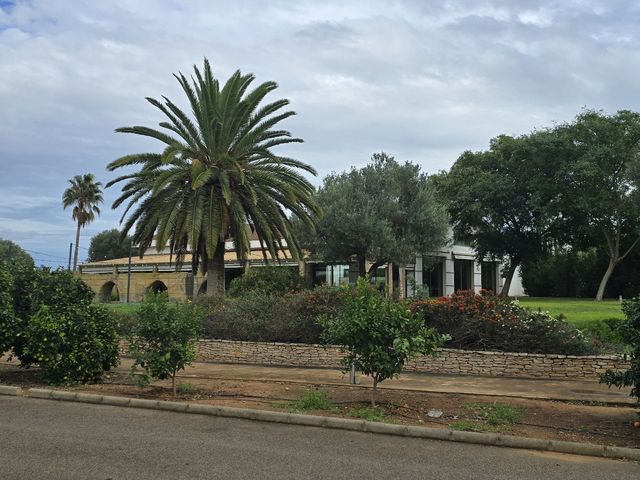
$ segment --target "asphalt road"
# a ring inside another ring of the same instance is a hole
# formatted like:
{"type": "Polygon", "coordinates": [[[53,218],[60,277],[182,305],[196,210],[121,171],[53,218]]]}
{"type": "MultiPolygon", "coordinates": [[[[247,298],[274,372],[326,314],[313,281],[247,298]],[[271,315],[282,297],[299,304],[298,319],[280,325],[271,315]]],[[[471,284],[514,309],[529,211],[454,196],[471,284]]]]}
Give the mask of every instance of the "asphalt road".
{"type": "Polygon", "coordinates": [[[563,479],[615,479],[640,479],[640,465],[636,463],[538,452],[306,427],[301,427],[178,413],[0,396],[0,479],[102,479],[226,479],[355,479],[359,478],[424,479],[563,479]]]}

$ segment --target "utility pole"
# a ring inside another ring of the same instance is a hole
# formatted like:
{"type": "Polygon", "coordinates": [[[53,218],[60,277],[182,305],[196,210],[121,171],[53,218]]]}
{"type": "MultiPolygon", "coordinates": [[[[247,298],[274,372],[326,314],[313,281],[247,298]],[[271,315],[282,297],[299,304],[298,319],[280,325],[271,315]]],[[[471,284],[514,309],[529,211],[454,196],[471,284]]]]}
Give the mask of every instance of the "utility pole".
{"type": "Polygon", "coordinates": [[[71,263],[72,253],[73,243],[71,242],[69,246],[68,263],[68,271],[71,271],[71,263]]]}
{"type": "Polygon", "coordinates": [[[128,260],[127,282],[127,288],[126,303],[130,303],[130,291],[131,275],[131,271],[132,249],[132,238],[130,241],[129,257],[128,260]]]}

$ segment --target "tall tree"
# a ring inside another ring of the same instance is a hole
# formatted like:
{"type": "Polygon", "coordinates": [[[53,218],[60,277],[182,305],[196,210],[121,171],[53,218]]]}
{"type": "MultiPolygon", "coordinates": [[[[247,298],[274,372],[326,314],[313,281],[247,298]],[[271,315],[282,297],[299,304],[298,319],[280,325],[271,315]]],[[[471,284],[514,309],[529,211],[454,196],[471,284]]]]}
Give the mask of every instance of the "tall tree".
{"type": "Polygon", "coordinates": [[[123,181],[122,194],[113,204],[114,208],[127,203],[122,219],[131,211],[123,227],[123,235],[135,226],[133,239],[140,247],[141,254],[150,247],[155,235],[157,248],[168,245],[180,264],[186,252],[191,250],[193,272],[199,267],[207,272],[207,295],[224,292],[224,263],[225,241],[232,240],[238,258],[245,262],[250,252],[250,229],[257,233],[264,256],[278,261],[288,251],[295,259],[301,255],[300,245],[293,232],[288,212],[292,213],[312,228],[320,211],[313,198],[314,187],[299,171],[316,174],[312,167],[295,159],[277,155],[272,151],[273,147],[303,141],[284,130],[274,128],[282,121],[294,115],[293,111],[281,111],[289,102],[285,98],[262,105],[263,98],[278,87],[275,82],[265,82],[250,90],[255,76],[236,71],[222,87],[214,76],[209,63],[205,58],[203,71],[194,66],[194,76],[190,81],[182,74],[175,75],[188,100],[192,115],[186,113],[165,96],[162,102],[152,98],[146,100],[162,112],[167,120],[159,124],[165,131],[141,126],[118,128],[116,132],[131,133],[155,139],[166,145],[161,153],[140,153],[125,156],[109,164],[107,168],[111,171],[127,166],[140,165],[140,170],[109,182],[108,186],[123,181]]]}
{"type": "Polygon", "coordinates": [[[609,259],[607,267],[601,279],[595,300],[602,300],[609,280],[615,268],[637,247],[640,240],[640,196],[638,192],[640,185],[640,113],[619,110],[615,115],[607,115],[598,111],[586,110],[571,123],[556,128],[557,135],[564,137],[566,142],[573,150],[567,160],[560,162],[561,172],[557,186],[562,195],[560,206],[563,217],[567,219],[567,229],[572,232],[572,242],[579,246],[594,246],[607,252],[609,259]]]}
{"type": "Polygon", "coordinates": [[[118,229],[110,229],[101,232],[92,237],[89,248],[88,255],[88,261],[92,262],[122,258],[129,255],[130,247],[132,240],[130,236],[122,237],[118,229]]]}
{"type": "Polygon", "coordinates": [[[518,137],[500,136],[491,140],[489,150],[478,152],[465,151],[456,161],[449,172],[441,175],[437,180],[439,192],[446,201],[456,235],[470,240],[480,259],[488,257],[503,261],[505,281],[500,295],[507,295],[516,269],[521,263],[537,257],[549,247],[558,217],[554,210],[557,200],[557,193],[553,187],[554,165],[548,160],[559,153],[565,145],[549,132],[539,132],[531,135],[518,137]]]}
{"type": "Polygon", "coordinates": [[[77,222],[73,270],[74,272],[77,267],[80,234],[80,230],[94,220],[96,216],[100,214],[100,210],[98,206],[103,200],[101,189],[102,184],[96,180],[93,174],[86,174],[81,176],[77,175],[69,180],[70,186],[63,192],[63,205],[64,209],[73,206],[72,213],[72,218],[77,222]]]}
{"type": "Polygon", "coordinates": [[[360,278],[373,273],[377,267],[388,262],[402,264],[411,261],[417,253],[424,254],[437,250],[445,244],[448,227],[448,218],[443,206],[435,199],[435,188],[429,177],[420,171],[420,167],[409,162],[400,165],[393,157],[383,152],[373,155],[370,163],[360,169],[353,168],[347,172],[329,174],[317,194],[317,200],[324,213],[315,232],[308,232],[304,235],[305,245],[311,253],[326,261],[349,261],[353,256],[358,260],[360,278]],[[367,271],[366,260],[372,262],[367,271]]]}

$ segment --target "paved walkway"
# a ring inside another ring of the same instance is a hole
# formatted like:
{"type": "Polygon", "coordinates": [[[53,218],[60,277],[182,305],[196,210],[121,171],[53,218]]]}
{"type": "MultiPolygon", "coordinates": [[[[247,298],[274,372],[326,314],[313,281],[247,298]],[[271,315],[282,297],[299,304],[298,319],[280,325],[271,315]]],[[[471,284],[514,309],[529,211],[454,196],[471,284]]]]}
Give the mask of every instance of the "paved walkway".
{"type": "MultiPolygon", "coordinates": [[[[404,373],[397,379],[388,380],[382,383],[379,388],[441,393],[451,393],[543,399],[594,402],[634,405],[635,399],[629,396],[630,389],[609,388],[592,380],[565,380],[533,379],[411,373],[404,373]]],[[[348,377],[338,370],[332,369],[286,367],[196,362],[179,374],[179,378],[244,380],[333,385],[348,385],[348,377]]],[[[371,387],[371,381],[368,377],[358,374],[356,379],[361,387],[371,387]]],[[[132,361],[124,357],[118,371],[129,372],[132,361]]],[[[9,361],[6,356],[0,359],[0,368],[9,361]]],[[[17,365],[15,360],[10,364],[17,365]]]]}
{"type": "MultiPolygon", "coordinates": [[[[443,393],[453,393],[545,399],[601,402],[619,404],[635,404],[635,399],[629,396],[630,389],[609,388],[594,381],[582,380],[560,380],[509,378],[411,373],[404,373],[397,379],[387,380],[381,384],[380,388],[443,393]]],[[[196,362],[179,375],[184,378],[223,379],[306,383],[332,385],[348,385],[348,375],[344,375],[341,371],[332,369],[285,367],[196,362]]],[[[357,379],[360,386],[369,387],[372,382],[368,377],[358,374],[357,379]]],[[[132,360],[122,359],[122,364],[118,369],[128,371],[132,360]]]]}

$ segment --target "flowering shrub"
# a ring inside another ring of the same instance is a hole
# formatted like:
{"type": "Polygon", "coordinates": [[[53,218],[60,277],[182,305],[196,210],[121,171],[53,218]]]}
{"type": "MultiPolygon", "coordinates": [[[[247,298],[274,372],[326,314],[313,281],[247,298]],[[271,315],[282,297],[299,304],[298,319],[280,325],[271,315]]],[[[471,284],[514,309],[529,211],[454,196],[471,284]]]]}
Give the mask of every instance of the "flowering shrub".
{"type": "Polygon", "coordinates": [[[488,291],[482,291],[479,295],[472,291],[460,291],[449,297],[441,297],[434,300],[418,301],[411,303],[411,310],[423,312],[427,326],[435,328],[441,333],[450,335],[452,339],[447,342],[446,347],[475,350],[500,351],[531,353],[548,353],[572,355],[594,354],[594,350],[579,331],[561,318],[554,317],[547,312],[533,311],[508,298],[500,297],[488,291]]]}

